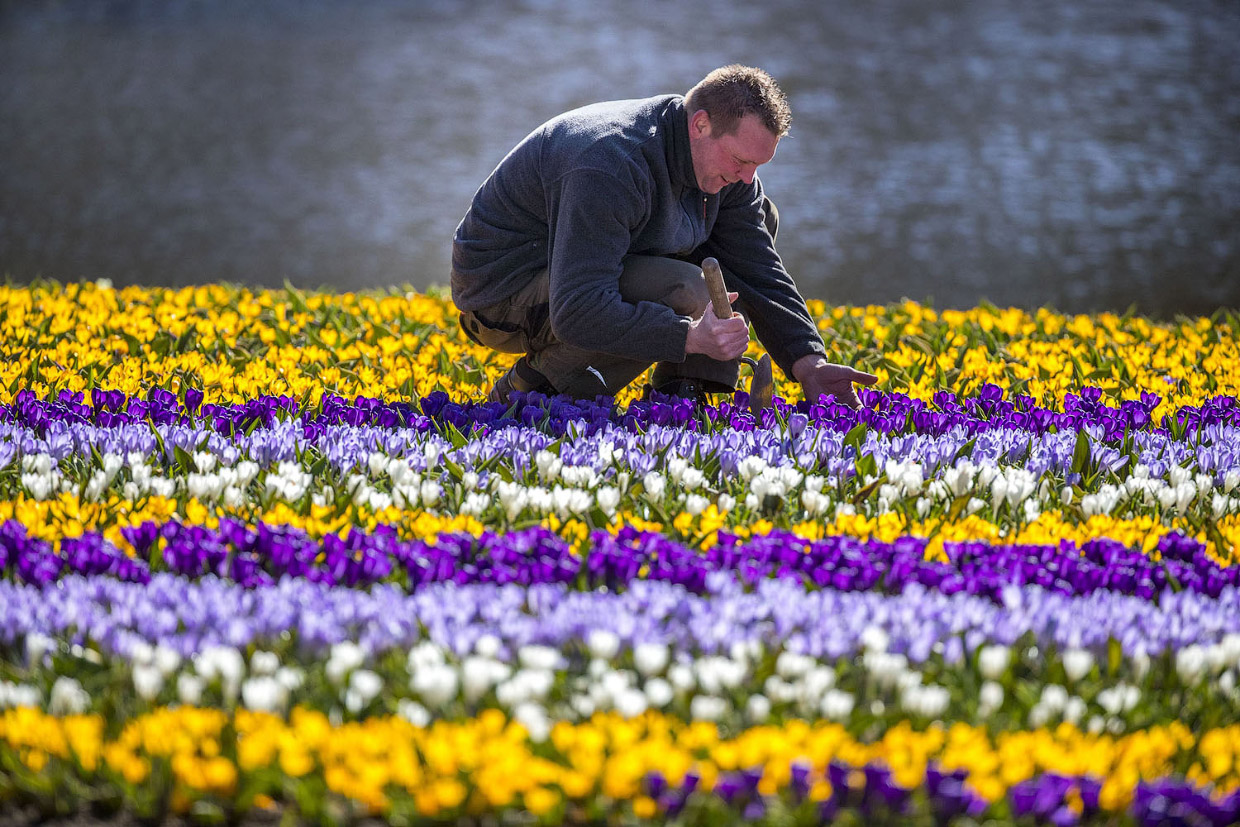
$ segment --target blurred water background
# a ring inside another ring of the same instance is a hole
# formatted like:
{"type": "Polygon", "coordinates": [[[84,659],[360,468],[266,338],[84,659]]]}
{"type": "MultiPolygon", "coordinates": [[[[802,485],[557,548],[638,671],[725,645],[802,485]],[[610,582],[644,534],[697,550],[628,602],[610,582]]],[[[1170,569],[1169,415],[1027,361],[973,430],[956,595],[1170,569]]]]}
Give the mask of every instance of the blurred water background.
{"type": "Polygon", "coordinates": [[[585,102],[684,91],[710,69],[731,61],[763,66],[781,82],[793,105],[793,131],[760,176],[782,211],[779,251],[806,294],[834,303],[885,303],[907,297],[949,308],[991,303],[1078,312],[1135,309],[1161,318],[1240,305],[1240,4],[1232,0],[870,0],[864,3],[791,0],[626,3],[613,0],[426,0],[422,2],[294,0],[0,0],[0,276],[176,285],[213,281],[344,289],[447,283],[450,238],[475,189],[508,149],[544,119],[585,102]]]}

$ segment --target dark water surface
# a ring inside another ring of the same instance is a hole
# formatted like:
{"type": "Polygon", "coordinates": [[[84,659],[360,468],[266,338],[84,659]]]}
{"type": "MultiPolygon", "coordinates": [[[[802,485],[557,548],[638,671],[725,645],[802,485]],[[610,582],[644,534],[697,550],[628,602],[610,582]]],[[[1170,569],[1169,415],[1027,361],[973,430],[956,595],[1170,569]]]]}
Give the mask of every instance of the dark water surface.
{"type": "Polygon", "coordinates": [[[725,0],[708,4],[595,0],[384,2],[194,0],[0,0],[0,275],[174,285],[218,280],[342,288],[446,284],[450,236],[475,189],[508,149],[544,118],[595,100],[683,91],[713,67],[732,60],[764,66],[781,81],[793,104],[793,132],[760,175],[781,209],[780,251],[806,294],[837,303],[886,303],[906,296],[948,307],[978,302],[1079,311],[1129,308],[1163,317],[1240,306],[1240,4],[1231,0],[1042,1],[872,0],[862,3],[725,0]]]}

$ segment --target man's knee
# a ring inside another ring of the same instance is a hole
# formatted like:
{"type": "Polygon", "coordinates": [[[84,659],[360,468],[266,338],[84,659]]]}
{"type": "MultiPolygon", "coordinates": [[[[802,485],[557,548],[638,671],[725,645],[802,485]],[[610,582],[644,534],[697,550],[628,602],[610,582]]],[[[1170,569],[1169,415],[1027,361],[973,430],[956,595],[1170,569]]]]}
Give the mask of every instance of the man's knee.
{"type": "Polygon", "coordinates": [[[626,301],[634,303],[641,301],[655,302],[669,307],[677,314],[696,317],[703,311],[709,301],[709,295],[699,266],[680,260],[664,257],[632,255],[625,258],[620,284],[621,297],[626,301]]]}
{"type": "Polygon", "coordinates": [[[704,277],[699,270],[695,272],[679,271],[676,277],[669,283],[666,295],[660,302],[672,308],[677,314],[695,318],[700,316],[709,302],[709,294],[704,277]]]}

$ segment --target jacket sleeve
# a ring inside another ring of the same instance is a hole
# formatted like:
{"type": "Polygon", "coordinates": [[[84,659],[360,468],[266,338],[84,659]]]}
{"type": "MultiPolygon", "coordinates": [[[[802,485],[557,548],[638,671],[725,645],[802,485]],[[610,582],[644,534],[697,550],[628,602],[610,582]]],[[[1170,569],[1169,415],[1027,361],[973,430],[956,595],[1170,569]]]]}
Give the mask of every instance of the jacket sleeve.
{"type": "Polygon", "coordinates": [[[578,168],[559,180],[549,211],[549,310],[552,329],[558,339],[577,348],[649,362],[683,361],[690,320],[663,305],[649,302],[629,303],[620,298],[619,283],[623,259],[636,232],[648,218],[645,206],[650,197],[637,191],[635,183],[595,170],[578,168]]]}
{"type": "Polygon", "coordinates": [[[739,308],[749,317],[758,338],[785,374],[792,376],[792,366],[798,359],[811,354],[825,355],[823,340],[805,302],[775,249],[773,240],[764,223],[764,193],[757,177],[750,186],[732,185],[722,192],[718,215],[709,240],[695,251],[703,257],[714,256],[720,262],[728,289],[737,292],[739,308]]]}

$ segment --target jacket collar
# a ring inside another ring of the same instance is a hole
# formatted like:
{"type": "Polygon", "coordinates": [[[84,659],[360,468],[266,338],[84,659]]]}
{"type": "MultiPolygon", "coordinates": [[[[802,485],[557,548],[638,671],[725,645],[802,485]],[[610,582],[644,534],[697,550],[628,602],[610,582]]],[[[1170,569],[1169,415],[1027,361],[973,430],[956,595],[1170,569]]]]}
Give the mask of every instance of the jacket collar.
{"type": "Polygon", "coordinates": [[[664,118],[667,125],[666,158],[669,176],[673,184],[686,188],[698,189],[690,147],[688,119],[683,97],[677,96],[671,100],[665,112],[664,118]]]}

